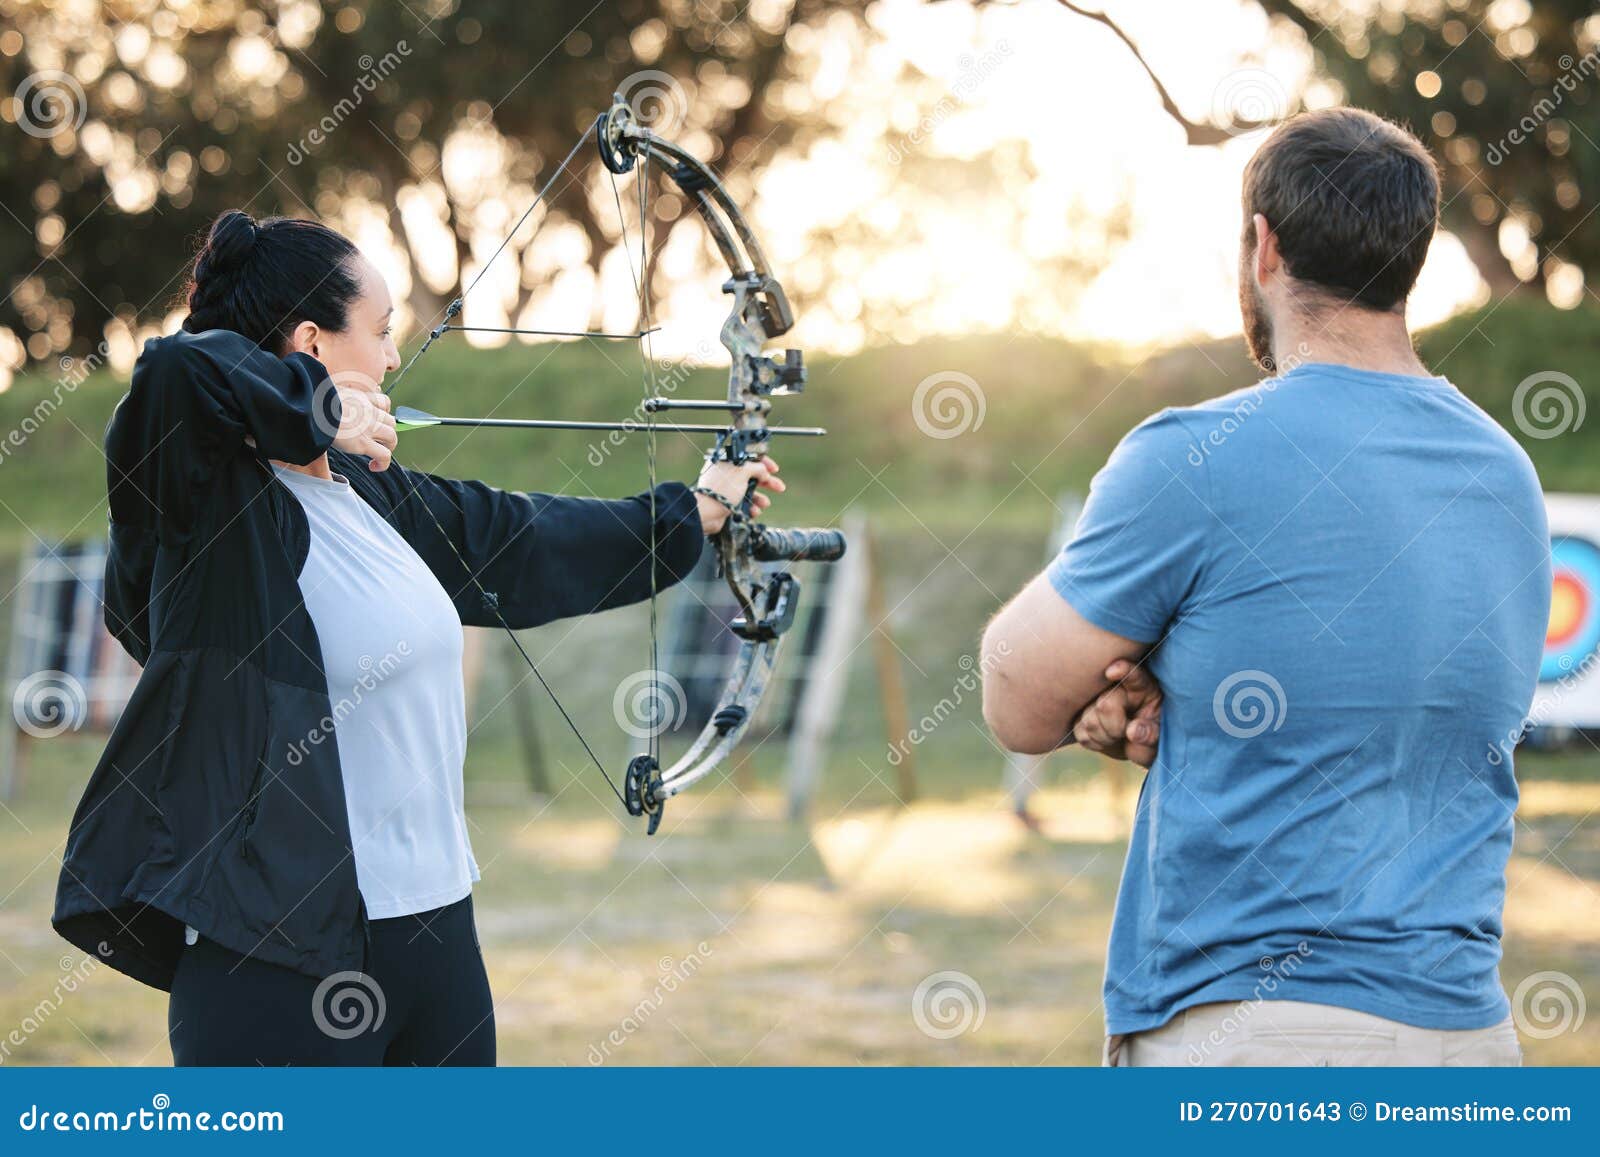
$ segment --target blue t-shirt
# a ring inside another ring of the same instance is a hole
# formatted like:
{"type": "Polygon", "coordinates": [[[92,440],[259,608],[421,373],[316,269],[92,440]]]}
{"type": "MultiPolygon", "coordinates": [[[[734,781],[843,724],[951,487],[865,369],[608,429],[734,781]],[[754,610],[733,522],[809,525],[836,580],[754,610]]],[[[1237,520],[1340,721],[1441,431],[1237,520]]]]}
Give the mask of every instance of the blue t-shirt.
{"type": "Polygon", "coordinates": [[[1538,477],[1516,441],[1447,381],[1310,364],[1222,398],[1152,416],[1126,436],[1096,478],[1073,540],[1047,570],[1053,586],[1087,620],[1129,639],[1155,644],[1147,662],[1164,689],[1159,755],[1142,788],[1112,928],[1104,996],[1108,1033],[1157,1028],[1181,1009],[1204,1002],[1287,999],[1333,1004],[1428,1028],[1477,1029],[1504,1019],[1509,1005],[1498,977],[1504,880],[1518,795],[1510,757],[1537,680],[1551,593],[1548,528],[1538,477]]]}

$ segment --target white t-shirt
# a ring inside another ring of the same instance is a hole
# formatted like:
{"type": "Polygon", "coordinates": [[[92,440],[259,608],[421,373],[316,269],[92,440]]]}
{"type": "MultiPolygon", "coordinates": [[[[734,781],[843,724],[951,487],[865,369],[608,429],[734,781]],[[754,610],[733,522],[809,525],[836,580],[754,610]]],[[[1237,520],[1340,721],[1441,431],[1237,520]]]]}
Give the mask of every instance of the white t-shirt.
{"type": "Polygon", "coordinates": [[[466,829],[463,782],[466,730],[462,667],[463,627],[443,587],[409,544],[336,473],[331,481],[274,466],[275,473],[301,502],[310,523],[310,551],[298,581],[319,640],[328,684],[359,887],[371,918],[390,918],[433,909],[463,899],[479,876],[466,829]]]}

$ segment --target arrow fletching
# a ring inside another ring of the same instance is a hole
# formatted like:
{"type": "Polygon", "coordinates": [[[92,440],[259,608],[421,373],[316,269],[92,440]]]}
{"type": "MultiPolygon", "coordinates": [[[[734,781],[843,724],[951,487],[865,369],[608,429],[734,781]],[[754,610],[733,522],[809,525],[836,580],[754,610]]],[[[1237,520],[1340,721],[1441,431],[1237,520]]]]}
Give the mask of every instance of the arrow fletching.
{"type": "Polygon", "coordinates": [[[412,407],[402,406],[397,408],[393,411],[396,421],[396,432],[403,432],[440,425],[442,421],[433,415],[412,407]]]}

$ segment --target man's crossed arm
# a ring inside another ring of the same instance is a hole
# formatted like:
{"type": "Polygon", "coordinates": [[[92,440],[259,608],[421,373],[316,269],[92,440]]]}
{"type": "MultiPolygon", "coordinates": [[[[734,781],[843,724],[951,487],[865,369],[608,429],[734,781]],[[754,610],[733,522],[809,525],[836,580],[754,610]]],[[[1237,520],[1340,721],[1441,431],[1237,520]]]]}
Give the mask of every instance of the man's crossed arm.
{"type": "Polygon", "coordinates": [[[1148,767],[1154,760],[1159,739],[1160,688],[1138,662],[1150,647],[1096,626],[1078,613],[1042,574],[1030,582],[991,622],[983,637],[984,717],[997,739],[1008,750],[1038,755],[1075,741],[1092,750],[1148,767]]]}

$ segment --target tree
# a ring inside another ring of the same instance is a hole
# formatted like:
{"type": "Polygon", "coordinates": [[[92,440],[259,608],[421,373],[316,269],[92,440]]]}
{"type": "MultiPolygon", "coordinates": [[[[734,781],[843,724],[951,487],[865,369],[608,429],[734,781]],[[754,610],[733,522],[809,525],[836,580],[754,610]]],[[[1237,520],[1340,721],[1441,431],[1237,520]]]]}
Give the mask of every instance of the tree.
{"type": "MultiPolygon", "coordinates": [[[[1581,193],[1600,184],[1600,150],[1593,138],[1595,85],[1600,82],[1600,24],[1586,0],[1540,0],[1537,4],[1500,0],[1449,0],[1390,12],[1387,5],[1358,20],[1342,5],[1323,0],[1259,0],[1267,10],[1303,29],[1323,69],[1343,87],[1349,101],[1406,121],[1430,146],[1444,170],[1445,225],[1461,236],[1490,284],[1502,290],[1521,282],[1546,283],[1568,264],[1591,273],[1600,268],[1600,225],[1581,193]]],[[[1563,286],[1549,286],[1557,295],[1568,296],[1563,286]]]]}
{"type": "MultiPolygon", "coordinates": [[[[751,6],[732,0],[626,0],[596,6],[591,0],[475,0],[468,15],[451,0],[415,4],[215,1],[204,5],[124,0],[100,6],[21,6],[0,38],[0,130],[0,202],[23,229],[0,230],[0,260],[10,272],[0,325],[20,334],[34,360],[92,346],[112,317],[128,326],[157,319],[182,295],[184,267],[209,219],[224,208],[330,217],[354,197],[386,208],[395,237],[408,237],[398,206],[402,189],[425,190],[444,202],[440,215],[456,241],[456,270],[469,263],[474,239],[487,230],[478,200],[443,174],[442,141],[476,130],[501,146],[500,188],[526,186],[566,154],[623,82],[638,112],[675,118],[726,168],[784,144],[788,128],[768,115],[767,89],[783,74],[784,36],[791,24],[838,6],[829,0],[796,0],[791,6],[751,6]]],[[[596,265],[615,242],[614,208],[569,194],[561,211],[585,232],[596,265]]],[[[413,310],[426,319],[439,301],[420,278],[413,280],[413,310]]]]}
{"type": "MultiPolygon", "coordinates": [[[[1412,0],[1407,4],[1351,5],[1340,0],[1256,0],[1271,16],[1300,30],[1315,55],[1319,72],[1338,87],[1342,99],[1406,124],[1431,148],[1443,171],[1443,224],[1460,238],[1492,289],[1501,294],[1527,283],[1543,286],[1561,304],[1576,303],[1581,279],[1574,274],[1600,269],[1600,222],[1584,204],[1583,191],[1600,185],[1600,147],[1592,137],[1594,87],[1600,83],[1600,18],[1584,0],[1412,0]]],[[[1183,113],[1130,37],[1111,17],[1067,0],[1057,0],[1068,10],[1104,25],[1122,40],[1156,88],[1165,110],[1184,130],[1190,145],[1219,145],[1241,129],[1194,120],[1183,113]]]]}

